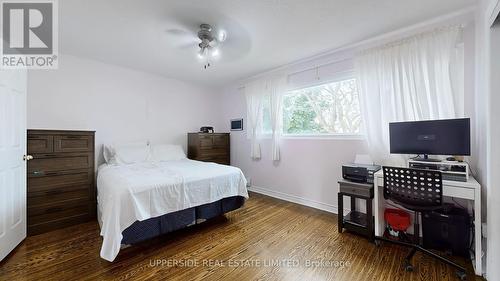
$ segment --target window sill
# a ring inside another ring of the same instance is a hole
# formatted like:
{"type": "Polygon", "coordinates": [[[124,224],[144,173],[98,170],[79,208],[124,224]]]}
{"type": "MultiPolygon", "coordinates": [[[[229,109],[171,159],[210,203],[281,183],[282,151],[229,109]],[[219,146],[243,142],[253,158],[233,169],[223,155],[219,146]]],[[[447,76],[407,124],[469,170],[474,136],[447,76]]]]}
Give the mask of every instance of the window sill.
{"type": "Polygon", "coordinates": [[[323,135],[282,135],[281,139],[300,140],[365,140],[365,136],[360,134],[325,134],[323,135]]]}
{"type": "MultiPolygon", "coordinates": [[[[333,134],[311,135],[296,135],[286,134],[281,136],[281,139],[288,140],[366,140],[366,139],[365,135],[359,134],[333,134]]],[[[260,139],[272,139],[272,134],[264,134],[260,136],[260,139]]]]}

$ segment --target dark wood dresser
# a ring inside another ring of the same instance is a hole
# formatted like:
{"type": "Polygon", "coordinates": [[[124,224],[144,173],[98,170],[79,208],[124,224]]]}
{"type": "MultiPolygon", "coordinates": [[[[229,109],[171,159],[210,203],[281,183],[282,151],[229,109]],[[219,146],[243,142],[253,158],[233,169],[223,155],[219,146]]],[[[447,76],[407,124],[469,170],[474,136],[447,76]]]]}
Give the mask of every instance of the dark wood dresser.
{"type": "Polygon", "coordinates": [[[34,157],[28,162],[27,173],[28,235],[33,235],[88,221],[96,217],[96,194],[94,182],[94,144],[95,132],[91,131],[29,130],[27,136],[27,146],[28,154],[34,157]]]}
{"type": "Polygon", "coordinates": [[[230,165],[230,137],[229,133],[188,133],[188,158],[190,159],[208,162],[213,162],[226,165],[230,165]]]}

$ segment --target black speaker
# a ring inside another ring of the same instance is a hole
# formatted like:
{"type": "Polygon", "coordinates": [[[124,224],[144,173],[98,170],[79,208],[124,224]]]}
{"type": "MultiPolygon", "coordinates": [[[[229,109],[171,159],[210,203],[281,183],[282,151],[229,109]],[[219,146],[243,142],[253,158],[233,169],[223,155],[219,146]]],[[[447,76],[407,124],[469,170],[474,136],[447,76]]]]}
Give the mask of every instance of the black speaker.
{"type": "Polygon", "coordinates": [[[446,251],[450,251],[454,255],[467,257],[469,255],[469,251],[471,235],[471,219],[466,209],[461,208],[451,205],[446,205],[442,208],[432,212],[427,212],[422,215],[423,245],[426,248],[446,251]]]}

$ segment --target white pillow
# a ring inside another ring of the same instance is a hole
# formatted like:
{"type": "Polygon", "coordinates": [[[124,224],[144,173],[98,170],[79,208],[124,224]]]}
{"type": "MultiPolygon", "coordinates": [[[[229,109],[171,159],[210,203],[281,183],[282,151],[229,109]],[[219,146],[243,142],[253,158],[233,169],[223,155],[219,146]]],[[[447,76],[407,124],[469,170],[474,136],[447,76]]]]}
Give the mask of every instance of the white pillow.
{"type": "Polygon", "coordinates": [[[118,143],[111,146],[105,146],[104,155],[106,162],[112,164],[128,164],[144,162],[148,161],[150,158],[150,150],[149,145],[147,141],[139,141],[141,142],[123,143],[118,143]]]}
{"type": "Polygon", "coordinates": [[[157,144],[155,145],[151,145],[151,160],[160,162],[163,161],[170,161],[186,159],[186,155],[181,146],[180,145],[162,144],[157,144]]]}
{"type": "Polygon", "coordinates": [[[116,164],[117,162],[115,155],[115,153],[113,147],[109,145],[103,145],[103,153],[104,159],[107,164],[116,164]]]}

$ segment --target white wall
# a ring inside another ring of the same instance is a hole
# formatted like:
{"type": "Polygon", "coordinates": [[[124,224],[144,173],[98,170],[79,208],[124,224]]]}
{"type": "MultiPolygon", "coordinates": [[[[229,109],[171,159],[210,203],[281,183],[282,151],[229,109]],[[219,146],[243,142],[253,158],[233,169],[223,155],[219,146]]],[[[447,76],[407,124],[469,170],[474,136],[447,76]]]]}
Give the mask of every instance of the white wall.
{"type": "Polygon", "coordinates": [[[500,8],[498,0],[481,0],[476,18],[476,30],[477,58],[476,77],[477,81],[476,92],[476,100],[478,127],[480,124],[480,143],[478,167],[478,176],[482,184],[483,206],[487,204],[487,232],[486,275],[487,280],[500,280],[500,239],[500,192],[498,188],[500,184],[500,175],[497,171],[500,167],[500,149],[498,145],[500,141],[500,132],[498,125],[500,121],[500,113],[498,109],[500,105],[500,101],[498,93],[500,72],[500,28],[498,22],[494,28],[491,27],[492,21],[498,14],[500,8]]]}
{"type": "MultiPolygon", "coordinates": [[[[488,221],[490,217],[487,211],[487,200],[489,191],[488,174],[488,153],[487,149],[488,141],[489,103],[488,98],[488,81],[487,76],[488,71],[487,67],[489,58],[487,59],[488,49],[487,51],[488,44],[486,43],[487,35],[486,21],[484,16],[485,10],[482,6],[485,5],[485,1],[481,1],[481,6],[478,10],[476,17],[476,59],[477,61],[475,75],[477,81],[475,91],[476,115],[475,113],[477,130],[476,139],[472,141],[474,145],[472,151],[477,157],[473,158],[473,163],[476,168],[476,177],[482,187],[481,193],[483,210],[483,221],[488,221]]],[[[488,247],[487,243],[483,243],[483,251],[485,251],[487,256],[486,263],[483,258],[483,264],[486,268],[486,276],[491,269],[488,265],[488,247]]],[[[485,234],[485,228],[482,233],[485,234]]]]}
{"type": "Polygon", "coordinates": [[[180,144],[186,148],[187,132],[198,131],[201,126],[210,125],[220,128],[220,123],[215,109],[218,105],[217,94],[211,89],[206,89],[177,80],[162,77],[72,56],[60,56],[59,70],[43,71],[34,70],[29,72],[28,83],[28,129],[88,129],[96,131],[96,149],[97,159],[102,162],[102,144],[107,143],[148,139],[152,142],[164,142],[180,144]]]}
{"type": "MultiPolygon", "coordinates": [[[[367,154],[367,145],[364,140],[354,139],[302,139],[283,138],[281,146],[281,162],[273,163],[271,156],[271,139],[265,139],[261,141],[262,155],[262,160],[255,161],[250,158],[249,141],[244,132],[232,132],[231,143],[232,147],[231,151],[232,164],[241,168],[246,176],[250,178],[255,190],[267,194],[337,213],[337,198],[338,186],[337,182],[341,177],[341,164],[352,162],[357,154],[367,154]]],[[[475,30],[473,14],[467,14],[460,17],[441,21],[433,21],[429,24],[420,24],[413,28],[408,28],[394,34],[384,35],[360,44],[354,44],[352,48],[346,48],[324,55],[306,59],[288,66],[280,67],[275,71],[284,72],[290,74],[304,71],[325,64],[337,61],[349,68],[348,60],[360,49],[403,37],[446,24],[466,23],[464,34],[465,115],[472,118],[472,134],[476,135],[475,124],[475,100],[474,96],[475,78],[475,30]]],[[[224,104],[223,119],[227,121],[234,118],[244,118],[246,123],[246,103],[242,91],[237,89],[243,84],[245,80],[227,87],[224,92],[224,104]]],[[[346,200],[345,206],[350,206],[346,200]]],[[[256,76],[267,75],[263,73],[256,76]]]]}
{"type": "MultiPolygon", "coordinates": [[[[352,162],[357,153],[361,154],[366,153],[366,144],[364,140],[301,139],[283,138],[280,146],[281,154],[281,161],[277,163],[273,162],[271,156],[271,138],[262,138],[261,145],[262,159],[255,161],[250,158],[250,142],[247,138],[246,131],[232,131],[231,136],[231,161],[233,165],[242,169],[247,178],[251,178],[251,183],[256,191],[284,198],[292,201],[309,205],[332,212],[337,212],[337,198],[338,186],[337,181],[342,177],[340,168],[343,163],[352,162]]],[[[246,105],[244,95],[234,86],[226,89],[224,101],[224,120],[239,118],[244,118],[244,126],[246,126],[246,105]]]]}
{"type": "Polygon", "coordinates": [[[488,280],[500,280],[500,270],[498,266],[500,263],[500,176],[498,172],[500,169],[500,127],[498,124],[500,121],[500,113],[498,109],[500,106],[500,97],[499,93],[500,85],[500,52],[500,23],[496,23],[491,30],[491,40],[490,45],[491,55],[490,60],[491,64],[490,71],[490,92],[489,101],[490,111],[489,132],[490,136],[489,143],[489,151],[490,157],[488,171],[490,171],[488,183],[489,185],[487,202],[488,216],[488,280]]]}
{"type": "Polygon", "coordinates": [[[500,175],[498,172],[500,169],[500,126],[498,125],[500,121],[500,113],[498,109],[500,106],[500,97],[499,93],[500,85],[500,23],[496,23],[491,30],[491,35],[490,48],[491,52],[490,63],[490,92],[489,101],[490,111],[489,132],[490,137],[488,154],[490,154],[488,171],[490,171],[488,183],[489,188],[487,200],[488,220],[488,259],[487,264],[488,272],[487,276],[489,280],[500,280],[500,270],[498,266],[500,262],[500,175]]]}

